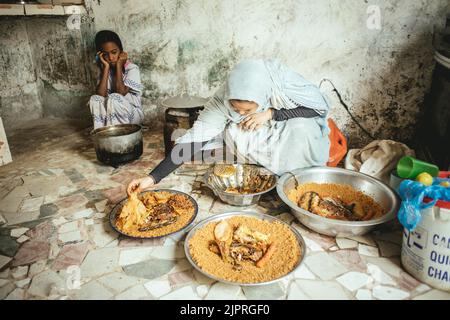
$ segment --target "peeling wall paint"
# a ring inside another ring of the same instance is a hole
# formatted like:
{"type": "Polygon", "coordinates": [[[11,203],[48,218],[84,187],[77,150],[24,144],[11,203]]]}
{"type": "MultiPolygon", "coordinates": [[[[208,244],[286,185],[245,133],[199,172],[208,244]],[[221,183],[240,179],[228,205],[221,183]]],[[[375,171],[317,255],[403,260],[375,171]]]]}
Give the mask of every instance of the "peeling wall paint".
{"type": "MultiPolygon", "coordinates": [[[[116,0],[102,1],[86,0],[88,15],[84,17],[81,30],[67,30],[64,18],[17,18],[1,21],[0,40],[1,70],[10,76],[20,73],[20,79],[10,78],[9,84],[1,86],[1,112],[7,127],[15,126],[12,102],[26,86],[33,86],[31,92],[40,98],[33,104],[34,116],[88,117],[84,104],[95,87],[96,71],[92,64],[94,31],[108,28],[118,32],[131,59],[140,66],[144,87],[143,100],[146,122],[162,121],[164,111],[159,102],[168,96],[184,92],[202,96],[211,96],[237,62],[245,58],[278,58],[317,85],[324,78],[331,79],[356,117],[376,138],[390,138],[407,142],[414,130],[414,126],[423,112],[422,100],[429,87],[434,66],[432,40],[435,31],[443,28],[446,14],[450,8],[448,0],[396,1],[380,1],[330,0],[308,1],[243,0],[239,1],[181,0],[116,0]],[[368,5],[378,5],[381,13],[381,30],[370,30],[366,26],[368,5]],[[5,49],[5,44],[19,49],[33,68],[15,66],[5,62],[15,58],[13,49],[5,49]],[[11,98],[7,102],[4,95],[11,98]]],[[[351,138],[352,146],[367,143],[368,139],[352,121],[338,101],[328,84],[324,82],[322,90],[333,103],[331,114],[338,124],[351,138]]]]}
{"type": "Polygon", "coordinates": [[[36,75],[35,67],[29,43],[25,22],[19,21],[14,24],[7,20],[0,20],[0,92],[0,116],[2,117],[6,132],[12,127],[19,126],[27,121],[39,118],[43,116],[43,111],[40,97],[39,86],[36,75]]]}
{"type": "Polygon", "coordinates": [[[89,34],[89,25],[84,25],[81,30],[68,30],[66,23],[67,17],[3,17],[0,22],[0,48],[1,52],[0,69],[7,79],[0,88],[1,100],[0,114],[4,120],[6,130],[19,127],[29,120],[48,116],[55,117],[84,119],[88,122],[90,117],[86,102],[94,89],[95,83],[95,70],[92,64],[94,48],[91,48],[92,38],[89,34]]]}
{"type": "Polygon", "coordinates": [[[29,39],[43,39],[39,41],[29,41],[36,64],[36,72],[42,84],[42,103],[44,116],[79,118],[89,118],[89,111],[85,103],[95,88],[95,70],[93,66],[93,49],[91,45],[92,39],[85,30],[69,30],[66,25],[66,18],[35,18],[27,24],[29,39]],[[84,40],[89,38],[88,43],[84,40]]]}

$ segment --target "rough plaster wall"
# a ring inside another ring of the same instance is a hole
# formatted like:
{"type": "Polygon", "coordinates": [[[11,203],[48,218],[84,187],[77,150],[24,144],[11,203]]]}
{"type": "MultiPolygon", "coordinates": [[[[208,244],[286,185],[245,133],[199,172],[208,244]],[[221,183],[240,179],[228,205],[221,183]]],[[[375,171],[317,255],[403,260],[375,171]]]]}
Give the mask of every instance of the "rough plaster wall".
{"type": "Polygon", "coordinates": [[[43,113],[39,92],[34,63],[29,45],[25,22],[22,21],[15,23],[8,19],[0,20],[0,113],[7,132],[12,128],[19,126],[24,122],[42,117],[43,113]]]}
{"type": "MultiPolygon", "coordinates": [[[[430,84],[433,61],[432,35],[434,28],[443,28],[448,0],[395,1],[331,0],[306,1],[246,0],[221,1],[201,0],[102,0],[85,0],[89,16],[84,18],[81,30],[67,30],[64,18],[30,18],[26,23],[31,45],[26,51],[32,51],[38,79],[37,84],[46,115],[73,117],[84,116],[87,110],[82,107],[92,90],[96,72],[92,64],[94,32],[106,28],[119,32],[131,59],[140,66],[145,89],[143,99],[147,123],[162,120],[163,110],[160,103],[165,97],[185,91],[194,95],[210,96],[225,79],[228,71],[241,59],[252,57],[278,58],[316,84],[323,78],[331,79],[339,90],[352,111],[366,128],[377,138],[391,138],[407,142],[422,111],[422,100],[430,84]],[[374,4],[381,6],[381,30],[370,30],[366,27],[367,7],[374,4]]],[[[365,143],[369,140],[353,123],[337,100],[327,83],[321,88],[333,101],[332,116],[351,138],[352,145],[365,143]]],[[[8,60],[14,53],[8,50],[3,55],[8,60]]],[[[18,74],[20,70],[14,69],[10,74],[18,74]]],[[[5,42],[2,28],[1,42],[5,42]]]]}
{"type": "Polygon", "coordinates": [[[89,117],[89,110],[85,102],[92,93],[94,86],[94,75],[91,69],[93,57],[90,46],[91,39],[87,34],[83,37],[85,29],[79,30],[71,30],[66,27],[66,17],[46,18],[36,18],[27,21],[28,35],[30,39],[41,39],[37,41],[31,41],[30,44],[36,64],[36,72],[42,84],[42,100],[44,116],[48,116],[72,118],[84,118],[89,117]],[[89,45],[84,39],[89,38],[89,45]]]}
{"type": "Polygon", "coordinates": [[[94,89],[95,69],[92,63],[94,50],[91,46],[94,31],[90,29],[92,23],[83,23],[81,30],[71,30],[66,26],[67,16],[62,16],[50,17],[0,17],[0,65],[2,77],[6,74],[6,80],[0,85],[1,101],[1,114],[8,134],[10,129],[19,127],[26,121],[43,117],[56,117],[78,119],[83,119],[90,124],[90,114],[86,103],[94,89]]]}
{"type": "MultiPolygon", "coordinates": [[[[316,84],[324,77],[332,80],[355,115],[376,138],[391,138],[407,142],[414,131],[414,126],[421,114],[423,97],[429,86],[434,65],[433,56],[432,37],[434,30],[444,27],[447,1],[426,0],[418,1],[369,1],[339,0],[299,1],[211,1],[207,0],[185,1],[139,1],[89,1],[94,16],[96,29],[112,28],[124,36],[124,44],[132,59],[141,66],[146,91],[144,95],[147,109],[160,110],[157,102],[160,97],[185,91],[204,96],[210,96],[222,82],[235,63],[244,58],[255,57],[278,58],[316,84]],[[369,30],[366,26],[368,5],[379,5],[381,12],[381,30],[369,30]]],[[[333,102],[332,116],[351,138],[351,145],[366,143],[370,140],[354,124],[331,90],[331,86],[325,83],[322,88],[333,102]]]]}

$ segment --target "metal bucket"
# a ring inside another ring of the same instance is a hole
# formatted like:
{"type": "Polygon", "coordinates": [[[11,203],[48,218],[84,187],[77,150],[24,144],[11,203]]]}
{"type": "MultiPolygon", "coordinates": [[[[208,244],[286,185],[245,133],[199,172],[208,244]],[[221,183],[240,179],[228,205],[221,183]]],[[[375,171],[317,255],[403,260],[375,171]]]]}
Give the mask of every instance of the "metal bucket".
{"type": "Polygon", "coordinates": [[[121,124],[117,125],[109,126],[95,129],[91,133],[97,157],[97,159],[101,162],[115,167],[121,164],[129,162],[137,159],[143,154],[143,144],[142,129],[140,125],[134,124],[121,124]]]}

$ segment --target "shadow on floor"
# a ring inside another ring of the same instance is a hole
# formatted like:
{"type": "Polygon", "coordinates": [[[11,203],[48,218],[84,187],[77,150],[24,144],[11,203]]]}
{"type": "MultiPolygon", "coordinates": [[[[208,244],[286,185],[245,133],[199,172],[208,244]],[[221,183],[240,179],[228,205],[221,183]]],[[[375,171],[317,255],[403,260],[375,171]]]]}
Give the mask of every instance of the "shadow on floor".
{"type": "Polygon", "coordinates": [[[91,125],[84,120],[75,120],[51,118],[44,118],[42,119],[32,120],[19,128],[11,131],[8,135],[8,141],[13,159],[25,153],[27,153],[50,146],[54,143],[60,142],[62,138],[71,135],[87,136],[89,133],[91,125]]]}

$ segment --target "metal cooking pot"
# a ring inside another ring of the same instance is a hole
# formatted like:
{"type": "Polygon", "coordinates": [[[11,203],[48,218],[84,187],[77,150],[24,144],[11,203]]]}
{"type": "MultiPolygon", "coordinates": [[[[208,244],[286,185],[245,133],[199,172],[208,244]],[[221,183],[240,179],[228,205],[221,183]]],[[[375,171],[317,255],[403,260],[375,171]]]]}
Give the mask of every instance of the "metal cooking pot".
{"type": "Polygon", "coordinates": [[[135,124],[120,124],[98,128],[91,132],[97,157],[100,162],[116,167],[118,165],[138,159],[143,154],[143,147],[142,126],[135,124]]]}

